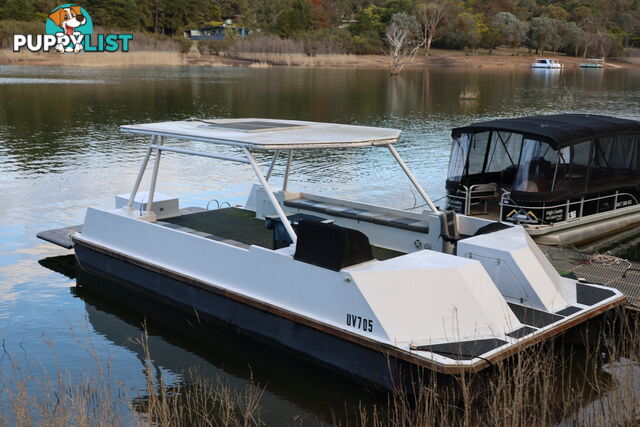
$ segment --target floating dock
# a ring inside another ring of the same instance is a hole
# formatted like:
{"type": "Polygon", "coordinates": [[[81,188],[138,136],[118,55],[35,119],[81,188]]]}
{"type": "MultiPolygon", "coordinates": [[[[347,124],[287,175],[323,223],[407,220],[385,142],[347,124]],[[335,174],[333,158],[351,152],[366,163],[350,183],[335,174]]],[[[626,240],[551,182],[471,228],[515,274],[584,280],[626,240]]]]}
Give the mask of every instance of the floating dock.
{"type": "Polygon", "coordinates": [[[571,273],[578,278],[583,278],[586,282],[599,284],[617,289],[627,296],[627,307],[640,311],[640,263],[628,261],[617,257],[599,254],[589,254],[583,253],[576,249],[544,246],[539,247],[557,270],[564,275],[571,273]]]}

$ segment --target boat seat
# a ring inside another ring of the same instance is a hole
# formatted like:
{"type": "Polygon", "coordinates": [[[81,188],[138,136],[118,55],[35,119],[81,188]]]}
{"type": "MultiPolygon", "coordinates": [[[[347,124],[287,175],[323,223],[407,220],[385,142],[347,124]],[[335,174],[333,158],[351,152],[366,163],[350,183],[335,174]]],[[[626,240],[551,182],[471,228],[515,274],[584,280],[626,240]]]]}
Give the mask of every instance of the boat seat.
{"type": "Polygon", "coordinates": [[[338,226],[334,224],[304,219],[299,222],[296,230],[298,238],[294,255],[294,259],[328,269],[339,271],[343,268],[369,261],[374,259],[371,246],[368,237],[360,231],[338,226]]]}
{"type": "Polygon", "coordinates": [[[429,232],[428,221],[377,212],[330,203],[317,201],[306,198],[297,198],[299,199],[285,200],[284,206],[292,208],[308,210],[325,214],[335,216],[392,227],[400,229],[425,233],[429,232]]]}
{"type": "Polygon", "coordinates": [[[211,234],[205,232],[194,230],[190,228],[179,225],[161,221],[156,221],[156,224],[169,228],[201,237],[217,241],[245,249],[249,249],[250,245],[240,242],[211,234]]]}

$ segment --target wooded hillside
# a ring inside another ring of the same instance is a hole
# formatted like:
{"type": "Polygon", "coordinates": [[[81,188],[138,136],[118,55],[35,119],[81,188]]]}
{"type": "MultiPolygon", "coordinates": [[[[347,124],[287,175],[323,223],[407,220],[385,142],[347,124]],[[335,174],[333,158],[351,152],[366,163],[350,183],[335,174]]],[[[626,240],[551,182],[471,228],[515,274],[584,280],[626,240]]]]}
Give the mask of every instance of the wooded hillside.
{"type": "MultiPolygon", "coordinates": [[[[527,47],[538,52],[545,51],[563,52],[572,55],[598,56],[619,55],[624,47],[640,47],[640,0],[465,0],[435,0],[431,1],[405,0],[378,1],[348,0],[87,0],[80,3],[91,15],[96,26],[131,31],[142,31],[169,36],[180,36],[183,30],[219,23],[228,18],[236,24],[253,30],[254,36],[270,34],[302,42],[309,53],[380,53],[384,47],[384,35],[393,14],[402,12],[415,16],[427,45],[457,49],[494,48],[499,45],[514,48],[527,47]]],[[[3,0],[0,6],[0,19],[43,23],[49,11],[61,2],[48,0],[3,0]]]]}

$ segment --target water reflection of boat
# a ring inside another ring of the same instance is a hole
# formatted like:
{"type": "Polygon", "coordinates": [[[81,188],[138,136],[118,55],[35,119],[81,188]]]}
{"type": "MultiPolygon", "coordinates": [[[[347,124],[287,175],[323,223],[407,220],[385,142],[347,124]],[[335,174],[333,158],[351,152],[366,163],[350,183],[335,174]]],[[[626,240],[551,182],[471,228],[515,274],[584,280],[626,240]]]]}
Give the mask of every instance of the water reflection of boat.
{"type": "Polygon", "coordinates": [[[464,214],[522,225],[539,243],[553,245],[572,245],[582,243],[640,223],[640,122],[597,115],[563,114],[496,120],[473,124],[452,130],[453,144],[447,181],[448,207],[464,214]]]}
{"type": "Polygon", "coordinates": [[[142,336],[144,323],[149,331],[148,346],[157,375],[166,370],[178,376],[176,380],[185,386],[203,379],[224,381],[234,393],[242,394],[252,384],[262,387],[266,387],[261,399],[262,419],[268,425],[288,425],[294,418],[303,424],[331,422],[334,415],[338,421],[348,415],[344,412],[345,404],[356,407],[360,401],[366,406],[372,403],[381,404],[380,395],[366,393],[353,382],[334,375],[327,375],[327,371],[306,363],[227,328],[196,316],[187,316],[162,303],[130,290],[119,282],[78,270],[77,285],[72,292],[84,301],[88,319],[94,330],[116,345],[126,348],[136,355],[143,366],[146,358],[143,348],[136,340],[142,336]],[[291,378],[304,378],[306,381],[292,381],[291,378]]]}
{"type": "Polygon", "coordinates": [[[439,212],[393,147],[400,135],[399,130],[322,123],[253,119],[195,120],[122,126],[125,132],[149,135],[152,139],[130,197],[117,197],[116,209],[89,208],[81,232],[72,236],[76,256],[83,269],[113,276],[155,298],[163,299],[185,311],[212,318],[366,382],[389,388],[420,368],[444,374],[475,373],[535,343],[547,340],[625,301],[619,291],[560,277],[523,229],[476,217],[439,212]],[[288,190],[287,186],[293,152],[323,149],[357,149],[376,146],[386,148],[430,209],[419,213],[288,190]],[[244,207],[185,213],[178,210],[178,199],[155,194],[161,152],[172,152],[250,165],[261,184],[254,186],[244,207]],[[272,169],[264,176],[250,150],[274,153],[272,166],[281,150],[288,154],[282,191],[274,193],[268,182],[272,169]],[[206,142],[211,146],[237,150],[237,155],[166,145],[169,139],[206,142]],[[146,194],[137,191],[152,152],[156,153],[150,189],[146,194]]]}

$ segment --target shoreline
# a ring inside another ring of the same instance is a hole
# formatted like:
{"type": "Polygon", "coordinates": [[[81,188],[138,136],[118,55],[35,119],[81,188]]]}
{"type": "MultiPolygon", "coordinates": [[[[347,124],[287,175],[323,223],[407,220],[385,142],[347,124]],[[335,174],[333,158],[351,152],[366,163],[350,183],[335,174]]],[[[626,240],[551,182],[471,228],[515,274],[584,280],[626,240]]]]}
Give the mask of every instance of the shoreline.
{"type": "MultiPolygon", "coordinates": [[[[224,55],[202,55],[194,49],[186,55],[171,51],[143,51],[123,53],[107,53],[68,55],[60,55],[56,53],[37,53],[25,52],[15,53],[8,49],[1,49],[0,54],[0,65],[104,67],[159,66],[247,67],[254,68],[283,67],[384,69],[389,67],[389,58],[383,55],[328,54],[312,56],[300,53],[293,54],[243,53],[234,56],[224,55]]],[[[436,67],[467,68],[497,70],[531,69],[530,65],[540,56],[531,55],[526,52],[513,56],[510,51],[498,49],[492,56],[483,52],[473,55],[468,52],[434,49],[430,56],[418,55],[405,69],[414,69],[436,67]]],[[[640,58],[630,57],[623,62],[613,60],[605,63],[604,69],[640,68],[640,58]]],[[[576,68],[588,59],[546,54],[545,58],[558,59],[567,69],[576,68]]]]}

